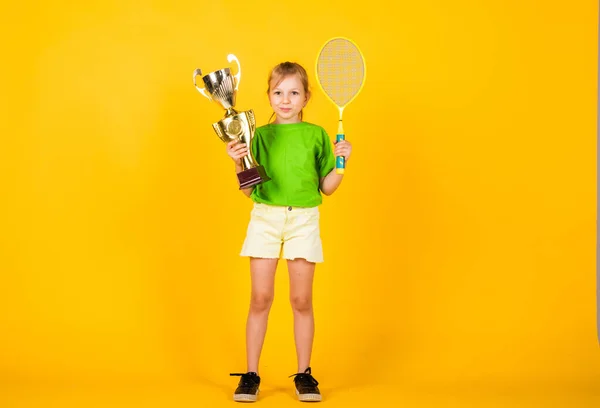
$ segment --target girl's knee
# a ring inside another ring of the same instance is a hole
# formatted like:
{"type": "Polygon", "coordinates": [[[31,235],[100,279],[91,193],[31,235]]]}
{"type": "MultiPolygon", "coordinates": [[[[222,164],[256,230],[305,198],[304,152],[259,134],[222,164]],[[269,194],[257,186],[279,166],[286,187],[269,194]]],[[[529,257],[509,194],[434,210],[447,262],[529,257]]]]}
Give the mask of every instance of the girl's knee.
{"type": "Polygon", "coordinates": [[[251,310],[255,312],[263,312],[269,310],[272,304],[273,300],[273,294],[269,293],[255,293],[257,294],[252,294],[251,299],[251,310]]]}
{"type": "Polygon", "coordinates": [[[292,308],[295,312],[302,313],[306,313],[312,311],[312,301],[311,297],[307,296],[291,296],[290,301],[292,308]]]}

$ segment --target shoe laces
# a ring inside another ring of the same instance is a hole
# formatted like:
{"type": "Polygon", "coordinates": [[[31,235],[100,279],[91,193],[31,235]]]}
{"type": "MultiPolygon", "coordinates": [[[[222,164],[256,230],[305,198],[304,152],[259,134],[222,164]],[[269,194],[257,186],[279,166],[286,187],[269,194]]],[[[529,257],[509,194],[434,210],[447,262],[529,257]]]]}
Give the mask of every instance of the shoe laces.
{"type": "Polygon", "coordinates": [[[294,382],[299,383],[302,385],[307,386],[317,386],[318,384],[317,380],[312,376],[311,371],[311,367],[308,367],[305,371],[304,373],[297,373],[289,376],[290,379],[290,377],[294,377],[294,382]]]}
{"type": "Polygon", "coordinates": [[[256,384],[258,382],[255,380],[258,376],[257,373],[253,372],[250,372],[246,373],[231,373],[230,376],[241,376],[240,385],[245,386],[252,386],[256,384]]]}

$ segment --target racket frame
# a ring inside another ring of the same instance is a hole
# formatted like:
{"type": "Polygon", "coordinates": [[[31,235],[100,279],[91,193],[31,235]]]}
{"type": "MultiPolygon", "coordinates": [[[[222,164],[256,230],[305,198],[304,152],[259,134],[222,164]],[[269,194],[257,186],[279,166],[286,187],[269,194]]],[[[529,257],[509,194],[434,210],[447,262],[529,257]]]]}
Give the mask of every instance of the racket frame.
{"type": "MultiPolygon", "coordinates": [[[[346,37],[337,36],[329,39],[323,45],[319,51],[315,64],[315,73],[317,77],[317,82],[322,92],[326,95],[327,99],[331,102],[338,108],[339,114],[338,128],[336,136],[336,143],[346,139],[343,127],[343,112],[346,106],[348,106],[358,95],[361,91],[364,85],[366,77],[366,70],[367,70],[364,56],[357,44],[352,40],[346,37]],[[342,106],[338,105],[328,94],[323,87],[319,78],[319,60],[322,52],[327,45],[334,40],[344,40],[349,42],[356,48],[362,59],[363,71],[363,78],[359,88],[348,102],[342,106]]],[[[344,174],[345,166],[345,158],[342,156],[336,156],[336,174],[344,174]]]]}

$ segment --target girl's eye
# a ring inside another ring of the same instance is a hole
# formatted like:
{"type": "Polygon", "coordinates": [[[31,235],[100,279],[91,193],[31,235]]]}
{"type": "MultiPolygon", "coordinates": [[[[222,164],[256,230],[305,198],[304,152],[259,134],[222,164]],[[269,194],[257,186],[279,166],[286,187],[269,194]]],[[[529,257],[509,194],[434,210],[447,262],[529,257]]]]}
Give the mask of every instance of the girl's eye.
{"type": "Polygon", "coordinates": [[[297,95],[300,93],[296,91],[293,91],[292,93],[293,95],[297,95]]]}
{"type": "Polygon", "coordinates": [[[279,91],[274,91],[273,94],[275,95],[279,95],[282,93],[279,91]]]}

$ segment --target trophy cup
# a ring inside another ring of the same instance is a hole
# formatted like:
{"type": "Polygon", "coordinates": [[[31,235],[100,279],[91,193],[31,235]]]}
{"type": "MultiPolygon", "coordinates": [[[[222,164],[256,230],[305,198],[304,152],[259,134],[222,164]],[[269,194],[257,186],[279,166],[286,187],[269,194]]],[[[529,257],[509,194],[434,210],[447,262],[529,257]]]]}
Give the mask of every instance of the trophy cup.
{"type": "Polygon", "coordinates": [[[196,77],[203,74],[201,69],[195,69],[193,74],[195,87],[206,98],[215,102],[226,111],[223,119],[213,124],[213,128],[219,138],[226,143],[235,140],[245,143],[248,147],[248,155],[242,158],[242,171],[237,175],[240,189],[248,188],[266,181],[270,180],[265,171],[264,167],[257,163],[251,152],[250,147],[256,127],[254,114],[253,110],[238,112],[234,108],[241,75],[239,60],[232,54],[228,54],[227,58],[229,62],[235,61],[238,67],[238,72],[234,77],[231,73],[230,68],[224,68],[202,76],[205,88],[199,88],[196,84],[196,77]]]}

